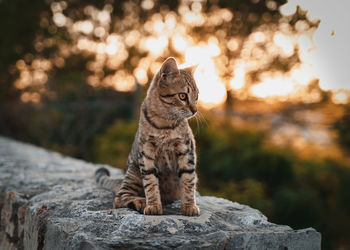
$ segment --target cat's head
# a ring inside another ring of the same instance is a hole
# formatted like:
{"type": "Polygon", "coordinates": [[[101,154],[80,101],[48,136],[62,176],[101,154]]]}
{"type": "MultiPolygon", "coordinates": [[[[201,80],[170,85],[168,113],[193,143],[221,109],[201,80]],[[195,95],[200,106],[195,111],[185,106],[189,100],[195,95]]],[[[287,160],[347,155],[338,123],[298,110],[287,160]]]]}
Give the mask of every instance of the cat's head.
{"type": "Polygon", "coordinates": [[[180,69],[178,67],[175,59],[171,57],[164,61],[161,68],[154,78],[153,86],[156,94],[152,96],[159,99],[159,104],[163,106],[166,110],[172,117],[183,118],[189,118],[193,116],[197,113],[197,109],[198,97],[199,92],[197,87],[193,76],[196,66],[180,69]]]}

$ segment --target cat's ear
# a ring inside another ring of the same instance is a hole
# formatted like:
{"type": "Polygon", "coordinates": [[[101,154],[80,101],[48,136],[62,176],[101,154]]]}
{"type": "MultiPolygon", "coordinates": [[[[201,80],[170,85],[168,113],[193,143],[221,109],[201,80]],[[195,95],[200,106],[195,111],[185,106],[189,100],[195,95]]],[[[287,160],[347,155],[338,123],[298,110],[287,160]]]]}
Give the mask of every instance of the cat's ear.
{"type": "Polygon", "coordinates": [[[167,75],[172,74],[179,73],[179,71],[175,58],[171,57],[170,57],[166,59],[162,65],[161,69],[160,70],[160,75],[163,77],[167,75]]]}
{"type": "Polygon", "coordinates": [[[182,69],[187,72],[193,76],[196,69],[197,69],[198,65],[195,65],[182,69]]]}

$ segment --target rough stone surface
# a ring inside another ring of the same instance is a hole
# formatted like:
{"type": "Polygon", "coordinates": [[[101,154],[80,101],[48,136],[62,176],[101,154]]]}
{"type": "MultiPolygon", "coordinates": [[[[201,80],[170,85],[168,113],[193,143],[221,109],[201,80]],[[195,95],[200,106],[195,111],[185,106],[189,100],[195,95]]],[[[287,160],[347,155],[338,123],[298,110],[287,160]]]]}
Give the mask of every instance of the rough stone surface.
{"type": "MultiPolygon", "coordinates": [[[[268,222],[266,217],[260,211],[221,198],[198,196],[198,204],[201,210],[200,217],[185,217],[180,214],[180,203],[176,202],[164,208],[164,216],[145,216],[129,209],[112,209],[113,193],[96,187],[93,176],[95,171],[99,166],[74,159],[30,145],[0,137],[0,206],[1,212],[0,249],[160,249],[303,249],[321,249],[321,235],[313,229],[294,230],[287,226],[278,225],[268,222]]],[[[122,178],[122,171],[106,166],[114,176],[122,178]]]]}

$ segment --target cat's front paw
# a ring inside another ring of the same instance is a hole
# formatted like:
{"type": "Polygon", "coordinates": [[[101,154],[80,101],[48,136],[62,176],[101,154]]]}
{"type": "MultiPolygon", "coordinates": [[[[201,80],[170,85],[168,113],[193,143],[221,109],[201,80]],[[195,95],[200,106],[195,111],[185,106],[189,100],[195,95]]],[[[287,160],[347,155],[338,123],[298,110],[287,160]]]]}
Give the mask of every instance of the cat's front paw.
{"type": "Polygon", "coordinates": [[[138,211],[140,213],[142,213],[143,212],[145,207],[146,207],[146,202],[145,198],[138,198],[134,200],[130,203],[133,204],[128,206],[128,207],[132,207],[132,209],[134,209],[138,211]]]}
{"type": "Polygon", "coordinates": [[[123,207],[121,197],[118,197],[118,196],[114,198],[113,207],[114,208],[119,208],[123,207]]]}
{"type": "Polygon", "coordinates": [[[146,202],[145,198],[141,197],[133,198],[130,202],[130,200],[127,202],[123,202],[121,198],[119,197],[115,197],[113,204],[113,207],[116,208],[122,208],[127,207],[131,209],[135,210],[141,213],[143,212],[145,207],[146,207],[146,202]]]}
{"type": "Polygon", "coordinates": [[[188,205],[182,204],[181,208],[181,212],[183,215],[190,216],[198,216],[200,214],[200,210],[198,206],[194,204],[190,205],[188,205]]]}
{"type": "Polygon", "coordinates": [[[163,212],[161,204],[157,204],[155,205],[147,205],[144,210],[144,214],[147,215],[159,215],[163,214],[163,212]]]}

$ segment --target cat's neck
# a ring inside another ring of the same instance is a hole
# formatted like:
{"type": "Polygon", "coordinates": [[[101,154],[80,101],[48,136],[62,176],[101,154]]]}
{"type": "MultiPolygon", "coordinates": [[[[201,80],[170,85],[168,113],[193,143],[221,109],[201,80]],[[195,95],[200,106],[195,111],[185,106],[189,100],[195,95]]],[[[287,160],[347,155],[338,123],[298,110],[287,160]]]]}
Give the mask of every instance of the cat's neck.
{"type": "Polygon", "coordinates": [[[171,116],[171,115],[166,109],[160,101],[157,102],[157,99],[153,98],[146,98],[142,105],[142,106],[141,110],[146,120],[154,127],[160,129],[173,129],[177,127],[184,119],[179,119],[181,118],[171,116]]]}

